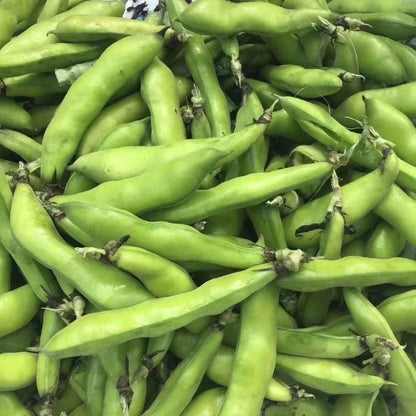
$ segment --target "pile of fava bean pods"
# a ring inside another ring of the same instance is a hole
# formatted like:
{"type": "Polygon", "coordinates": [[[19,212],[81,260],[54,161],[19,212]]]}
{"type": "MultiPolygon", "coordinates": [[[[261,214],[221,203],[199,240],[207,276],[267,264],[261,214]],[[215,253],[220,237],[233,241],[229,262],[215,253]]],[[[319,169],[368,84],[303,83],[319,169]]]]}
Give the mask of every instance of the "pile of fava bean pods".
{"type": "Polygon", "coordinates": [[[162,0],[152,14],[143,2],[88,0],[0,0],[0,416],[414,416],[416,412],[416,46],[416,0],[239,0],[162,0]]]}

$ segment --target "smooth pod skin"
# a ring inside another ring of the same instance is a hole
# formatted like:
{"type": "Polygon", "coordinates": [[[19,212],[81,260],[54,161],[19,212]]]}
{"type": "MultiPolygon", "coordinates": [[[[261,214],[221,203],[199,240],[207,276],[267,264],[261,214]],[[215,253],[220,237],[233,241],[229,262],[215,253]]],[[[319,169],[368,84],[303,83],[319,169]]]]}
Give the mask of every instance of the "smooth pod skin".
{"type": "Polygon", "coordinates": [[[290,32],[295,32],[304,29],[309,28],[312,23],[319,23],[318,16],[326,18],[330,17],[329,11],[308,9],[295,10],[285,9],[275,5],[262,2],[229,3],[223,0],[201,0],[191,4],[178,18],[185,28],[192,30],[198,33],[219,36],[235,35],[241,32],[246,32],[259,35],[272,35],[290,32]]]}
{"type": "Polygon", "coordinates": [[[275,367],[277,336],[276,329],[277,325],[278,303],[279,292],[273,284],[269,284],[245,300],[241,308],[241,320],[240,333],[237,345],[229,384],[219,416],[243,415],[252,416],[260,412],[267,389],[275,367]],[[246,382],[250,379],[250,383],[246,382]]]}
{"type": "Polygon", "coordinates": [[[92,16],[80,15],[76,16],[72,15],[59,22],[56,26],[52,33],[59,38],[60,41],[67,42],[89,42],[110,39],[119,39],[123,37],[143,33],[152,34],[160,32],[165,27],[150,24],[142,21],[126,19],[121,17],[109,16],[92,16]]]}
{"type": "MultiPolygon", "coordinates": [[[[57,391],[58,387],[60,367],[60,361],[49,357],[41,353],[38,356],[36,374],[36,383],[38,394],[42,398],[48,395],[55,395],[57,391]]],[[[53,310],[44,310],[42,328],[39,345],[42,347],[47,343],[52,336],[65,326],[59,315],[53,310]]]]}
{"type": "Polygon", "coordinates": [[[16,416],[31,416],[32,412],[24,405],[15,392],[0,392],[0,407],[5,414],[16,416]]]}
{"type": "Polygon", "coordinates": [[[197,287],[189,275],[183,268],[168,260],[149,251],[134,246],[122,245],[115,253],[108,256],[110,261],[114,263],[117,267],[130,273],[137,277],[151,293],[158,297],[170,296],[192,290],[197,287]]]}
{"type": "MultiPolygon", "coordinates": [[[[331,412],[332,408],[325,398],[320,398],[319,396],[314,398],[308,399],[293,400],[292,402],[284,403],[285,404],[276,403],[276,405],[272,404],[264,410],[264,416],[332,416],[331,412]]],[[[346,395],[347,397],[351,395],[346,395]]]]}
{"type": "Polygon", "coordinates": [[[88,126],[100,112],[114,93],[135,74],[145,67],[159,52],[162,45],[161,38],[157,35],[136,35],[119,40],[106,49],[94,65],[81,75],[69,89],[45,132],[42,148],[41,167],[41,179],[49,184],[55,180],[60,180],[68,163],[75,153],[80,141],[88,126]],[[114,67],[111,62],[118,61],[118,66],[114,67]],[[122,67],[123,71],[118,70],[122,67]]]}
{"type": "Polygon", "coordinates": [[[309,292],[337,287],[356,287],[377,285],[387,283],[391,283],[398,286],[413,286],[416,280],[415,278],[416,262],[412,260],[403,258],[375,259],[357,256],[349,256],[336,260],[314,260],[302,266],[302,269],[287,276],[282,276],[277,279],[276,283],[279,287],[291,290],[309,292]]]}
{"type": "Polygon", "coordinates": [[[361,373],[355,370],[347,363],[343,361],[334,359],[323,359],[292,356],[281,354],[277,354],[277,360],[276,369],[288,375],[297,381],[309,387],[314,388],[328,394],[365,394],[377,391],[385,384],[385,380],[379,377],[361,373]]]}
{"type": "Polygon", "coordinates": [[[366,257],[381,258],[385,258],[398,257],[404,248],[406,241],[403,235],[399,231],[389,224],[384,221],[381,221],[368,238],[366,245],[365,252],[366,257]]]}
{"type": "Polygon", "coordinates": [[[30,114],[19,105],[13,98],[9,97],[0,97],[0,126],[4,128],[14,129],[21,131],[33,131],[33,126],[30,114]]]}
{"type": "Polygon", "coordinates": [[[265,131],[267,124],[259,123],[253,123],[242,130],[231,134],[227,136],[179,141],[168,145],[154,146],[128,146],[120,148],[98,151],[78,158],[73,164],[69,166],[69,170],[81,173],[99,183],[111,180],[118,180],[138,175],[150,167],[158,163],[164,163],[173,159],[198,150],[203,151],[208,148],[213,148],[225,153],[224,157],[213,168],[218,168],[232,161],[246,151],[258,138],[265,131]]]}
{"type": "Polygon", "coordinates": [[[412,1],[404,0],[392,0],[388,2],[384,2],[381,4],[376,0],[365,0],[358,2],[352,2],[348,0],[331,0],[328,5],[331,10],[339,13],[362,12],[393,12],[410,13],[408,14],[416,13],[416,5],[414,5],[412,1]]]}
{"type": "Polygon", "coordinates": [[[0,353],[9,352],[17,352],[22,351],[34,344],[38,336],[38,332],[33,324],[30,323],[25,326],[7,335],[0,337],[0,353]]]}
{"type": "Polygon", "coordinates": [[[94,259],[83,257],[76,252],[73,247],[66,243],[56,230],[51,219],[35,195],[29,184],[20,182],[16,188],[12,204],[10,216],[10,223],[12,231],[16,239],[29,254],[43,265],[59,272],[88,299],[99,308],[110,309],[136,304],[152,297],[139,282],[117,269],[94,259]]]}
{"type": "Polygon", "coordinates": [[[28,74],[15,77],[5,78],[2,79],[2,84],[0,87],[1,94],[10,97],[19,97],[23,96],[30,97],[43,97],[48,95],[61,94],[65,93],[69,87],[59,85],[57,81],[56,76],[52,73],[35,73],[33,74],[28,74]]]}
{"type": "Polygon", "coordinates": [[[405,331],[416,327],[416,323],[413,318],[414,316],[413,312],[416,304],[416,290],[409,290],[403,293],[387,298],[376,307],[386,320],[393,331],[397,333],[401,331],[405,331]]]}
{"type": "Polygon", "coordinates": [[[377,392],[370,394],[361,394],[345,395],[339,396],[336,400],[331,416],[370,416],[371,414],[373,403],[375,399],[379,392],[377,392]]]}
{"type": "Polygon", "coordinates": [[[224,213],[230,210],[249,207],[263,203],[268,199],[285,192],[297,188],[313,181],[325,178],[332,170],[332,165],[326,162],[318,162],[309,165],[295,166],[271,172],[265,172],[253,173],[228,180],[210,189],[197,191],[181,204],[148,214],[146,218],[152,220],[159,220],[190,224],[215,214],[224,213]]]}
{"type": "Polygon", "coordinates": [[[32,12],[36,7],[37,3],[37,0],[22,0],[18,6],[13,0],[0,0],[0,7],[4,8],[8,10],[14,14],[19,22],[24,20],[29,17],[32,12]]]}
{"type": "Polygon", "coordinates": [[[100,207],[78,202],[68,202],[61,207],[69,218],[75,223],[104,244],[111,240],[119,240],[122,236],[130,235],[129,244],[151,251],[175,262],[194,261],[220,265],[228,267],[241,269],[264,263],[263,248],[256,245],[249,240],[243,239],[236,241],[226,239],[219,236],[212,236],[203,234],[191,226],[166,222],[151,222],[145,221],[125,211],[108,207],[100,207]]]}
{"type": "Polygon", "coordinates": [[[107,376],[97,356],[90,356],[88,363],[87,371],[86,392],[86,404],[88,411],[91,416],[102,416],[102,412],[104,397],[105,386],[106,382],[107,376]]]}
{"type": "Polygon", "coordinates": [[[23,51],[19,53],[15,52],[1,55],[0,68],[0,77],[12,77],[37,72],[48,72],[58,68],[64,68],[82,62],[92,61],[98,58],[108,45],[108,43],[79,43],[75,44],[63,43],[55,43],[51,45],[42,46],[37,49],[34,48],[29,51],[23,51]]]}
{"type": "Polygon", "coordinates": [[[223,328],[219,328],[215,325],[202,333],[197,343],[191,352],[174,370],[164,384],[161,390],[149,408],[143,414],[143,416],[151,416],[155,415],[162,416],[180,416],[196,392],[207,369],[221,344],[223,333],[223,328]]]}
{"type": "Polygon", "coordinates": [[[11,11],[6,9],[0,5],[0,50],[12,37],[17,25],[17,20],[15,14],[11,11]]]}
{"type": "Polygon", "coordinates": [[[144,70],[141,76],[140,90],[145,103],[149,109],[151,117],[151,140],[154,145],[160,145],[185,140],[186,136],[185,126],[181,116],[179,95],[174,74],[157,56],[144,70]]]}
{"type": "Polygon", "coordinates": [[[218,415],[224,400],[226,390],[222,387],[217,387],[205,391],[196,396],[189,404],[181,415],[182,416],[216,416],[218,415]]]}
{"type": "Polygon", "coordinates": [[[27,162],[34,161],[40,157],[41,151],[42,146],[29,137],[24,134],[17,131],[6,129],[0,129],[0,145],[9,150],[17,154],[21,158],[27,162]]]}
{"type": "MultiPolygon", "coordinates": [[[[43,21],[34,24],[18,35],[14,37],[0,50],[0,54],[7,53],[13,53],[42,46],[44,45],[58,42],[58,38],[49,32],[54,29],[57,23],[62,20],[71,15],[104,15],[121,17],[124,12],[124,3],[117,1],[111,1],[105,2],[97,0],[89,0],[65,12],[43,21]]],[[[14,0],[10,0],[16,4],[14,0]]]]}
{"type": "Polygon", "coordinates": [[[84,202],[101,205],[108,205],[139,215],[148,211],[174,205],[189,197],[197,188],[204,178],[213,168],[216,163],[224,157],[223,153],[213,149],[206,149],[202,155],[197,151],[167,162],[149,169],[137,176],[116,181],[105,182],[87,191],[70,195],[58,196],[51,198],[51,202],[58,205],[73,201],[84,202]]]}
{"type": "Polygon", "coordinates": [[[339,151],[343,152],[359,141],[360,137],[357,133],[350,131],[337,121],[323,108],[313,103],[294,97],[280,97],[280,102],[283,108],[295,121],[307,134],[326,146],[330,146],[339,151]]]}
{"type": "MultiPolygon", "coordinates": [[[[207,370],[207,376],[213,381],[221,386],[228,387],[231,378],[231,374],[234,355],[234,349],[223,345],[221,345],[207,370]]],[[[170,350],[178,357],[183,359],[187,356],[197,342],[198,337],[183,329],[178,329],[175,333],[170,350]]],[[[290,391],[290,387],[276,379],[271,378],[268,384],[265,396],[267,398],[274,401],[288,401],[292,400],[292,395],[290,391]]]]}
{"type": "Polygon", "coordinates": [[[224,276],[205,283],[193,291],[168,297],[154,299],[123,310],[93,313],[84,316],[75,321],[62,330],[52,338],[42,351],[55,357],[66,357],[93,353],[99,349],[118,344],[137,337],[157,336],[183,326],[202,316],[220,314],[229,307],[242,300],[274,279],[275,275],[274,271],[264,270],[264,265],[256,267],[224,276]],[[119,325],[120,321],[124,325],[119,325]]]}
{"type": "Polygon", "coordinates": [[[350,31],[342,33],[354,46],[357,56],[360,74],[376,81],[384,83],[388,86],[401,84],[407,80],[406,72],[400,60],[396,55],[391,47],[386,43],[382,37],[362,31],[350,31]],[[372,53],[368,54],[368,49],[371,49],[372,53]]]}
{"type": "Polygon", "coordinates": [[[297,356],[302,356],[314,358],[335,358],[339,359],[356,357],[362,354],[367,349],[357,336],[342,336],[340,337],[316,333],[303,333],[294,329],[287,329],[279,328],[277,332],[277,351],[280,353],[297,356]]]}
{"type": "Polygon", "coordinates": [[[336,108],[333,113],[333,117],[346,127],[356,127],[356,120],[363,120],[365,113],[365,104],[363,98],[364,95],[367,99],[374,98],[378,98],[392,105],[397,109],[402,112],[410,118],[416,117],[416,105],[414,104],[416,101],[416,81],[415,81],[387,88],[378,88],[369,90],[365,90],[354,94],[348,98],[336,108]]]}
{"type": "MultiPolygon", "coordinates": [[[[388,369],[388,380],[394,383],[390,388],[397,398],[398,413],[404,416],[411,415],[414,410],[415,400],[414,394],[416,383],[416,370],[414,364],[403,348],[400,348],[390,351],[390,360],[387,365],[388,369]]],[[[388,323],[377,309],[357,288],[344,288],[343,293],[346,304],[360,333],[374,333],[389,340],[395,345],[400,345],[396,337],[388,323]]]]}
{"type": "Polygon", "coordinates": [[[365,100],[366,115],[369,123],[379,134],[384,139],[395,143],[394,149],[395,153],[404,161],[416,166],[416,128],[408,117],[389,103],[377,98],[371,98],[365,100]]]}
{"type": "Polygon", "coordinates": [[[1,313],[0,336],[4,336],[12,333],[22,328],[30,322],[39,310],[40,306],[40,302],[33,292],[29,285],[26,284],[18,288],[2,294],[0,294],[0,307],[1,313]]]}
{"type": "Polygon", "coordinates": [[[116,126],[105,136],[100,144],[99,149],[104,150],[126,146],[140,146],[145,140],[150,138],[150,134],[149,130],[150,124],[150,120],[148,116],[143,119],[125,123],[116,126]]]}
{"type": "Polygon", "coordinates": [[[203,100],[203,107],[211,128],[212,135],[217,137],[221,136],[225,136],[231,133],[231,122],[228,107],[227,99],[221,88],[215,70],[213,60],[201,36],[195,35],[185,43],[185,60],[194,81],[201,93],[203,100]]]}
{"type": "MultiPolygon", "coordinates": [[[[342,204],[347,224],[353,224],[358,220],[366,215],[387,195],[392,184],[397,175],[398,169],[398,159],[393,152],[389,151],[385,163],[375,170],[341,187],[340,191],[342,200],[342,204]]],[[[287,241],[289,247],[305,248],[310,247],[317,243],[320,237],[319,229],[303,235],[301,227],[313,224],[321,224],[324,220],[326,212],[333,194],[329,193],[323,196],[305,204],[283,219],[283,224],[287,241]]]]}
{"type": "Polygon", "coordinates": [[[415,216],[413,214],[416,207],[416,201],[412,198],[398,186],[393,184],[389,191],[383,200],[375,207],[374,212],[393,227],[409,242],[414,245],[416,244],[416,230],[413,224],[415,220],[415,216]]]}
{"type": "Polygon", "coordinates": [[[46,0],[46,1],[38,17],[37,21],[40,21],[48,19],[53,17],[60,13],[61,13],[65,12],[68,8],[68,0],[46,0]]]}
{"type": "Polygon", "coordinates": [[[12,263],[10,255],[6,249],[0,243],[0,294],[8,292],[10,289],[11,279],[12,263]]]}
{"type": "Polygon", "coordinates": [[[0,242],[9,253],[19,268],[22,274],[25,278],[34,294],[43,302],[47,301],[49,295],[56,296],[60,296],[61,292],[51,272],[32,258],[17,241],[11,230],[10,223],[10,212],[11,200],[2,193],[0,200],[0,222],[2,231],[0,234],[0,242]]]}
{"type": "Polygon", "coordinates": [[[411,47],[401,43],[393,40],[387,37],[383,37],[384,42],[388,44],[394,52],[402,64],[405,70],[407,77],[407,81],[416,81],[416,67],[415,69],[416,62],[416,51],[411,47]]]}
{"type": "Polygon", "coordinates": [[[95,0],[89,0],[63,13],[61,13],[49,19],[34,24],[18,35],[14,37],[0,50],[0,54],[9,53],[20,52],[25,49],[30,49],[44,45],[58,42],[58,37],[48,33],[54,29],[57,23],[69,16],[87,14],[87,15],[122,16],[124,12],[124,3],[117,1],[110,1],[106,2],[95,0]]]}
{"type": "Polygon", "coordinates": [[[288,91],[297,96],[308,98],[315,98],[333,94],[342,88],[343,84],[341,79],[337,76],[321,69],[307,69],[298,65],[287,64],[278,66],[266,66],[261,69],[259,73],[260,77],[264,78],[277,88],[288,91]]]}
{"type": "Polygon", "coordinates": [[[366,29],[373,33],[387,37],[394,40],[405,40],[414,37],[416,34],[416,18],[405,13],[397,12],[364,12],[360,13],[348,13],[344,16],[347,18],[358,19],[372,27],[366,29]]]}
{"type": "Polygon", "coordinates": [[[77,156],[90,153],[99,149],[102,141],[107,134],[115,127],[123,123],[132,122],[147,116],[149,111],[140,93],[134,92],[105,107],[88,127],[83,136],[77,150],[77,156]]]}
{"type": "Polygon", "coordinates": [[[2,369],[0,375],[0,391],[12,391],[23,388],[32,384],[35,380],[37,360],[37,355],[29,352],[17,352],[13,353],[4,353],[0,354],[0,368],[2,369]]]}

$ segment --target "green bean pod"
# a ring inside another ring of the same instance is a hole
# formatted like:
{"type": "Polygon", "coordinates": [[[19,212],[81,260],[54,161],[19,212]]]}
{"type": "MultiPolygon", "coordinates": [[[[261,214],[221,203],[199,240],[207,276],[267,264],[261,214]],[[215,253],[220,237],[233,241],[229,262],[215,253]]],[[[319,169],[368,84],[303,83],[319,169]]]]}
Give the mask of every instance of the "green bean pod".
{"type": "Polygon", "coordinates": [[[382,138],[395,143],[394,149],[395,153],[403,160],[415,166],[416,162],[415,151],[416,153],[416,128],[408,117],[389,103],[377,98],[365,99],[365,106],[368,123],[379,133],[382,138]],[[389,119],[389,123],[386,122],[386,115],[389,119]]]}
{"type": "Polygon", "coordinates": [[[0,49],[9,42],[12,37],[17,25],[17,19],[15,14],[11,11],[0,6],[0,49]]]}
{"type": "Polygon", "coordinates": [[[69,87],[59,85],[57,81],[56,76],[52,73],[34,73],[32,74],[27,74],[19,76],[2,79],[0,88],[1,94],[10,97],[43,97],[48,95],[61,94],[65,93],[69,87]]]}
{"type": "Polygon", "coordinates": [[[375,207],[374,212],[392,226],[408,241],[415,246],[416,242],[416,235],[415,230],[413,227],[413,222],[415,221],[413,213],[416,206],[416,201],[407,194],[398,186],[393,184],[389,191],[383,200],[375,207]]]}
{"type": "Polygon", "coordinates": [[[200,337],[192,352],[176,367],[167,380],[156,398],[151,405],[143,414],[145,416],[158,415],[180,416],[191,400],[197,390],[205,372],[220,346],[223,335],[223,328],[214,325],[206,330],[200,337]]]}
{"type": "Polygon", "coordinates": [[[29,352],[17,352],[13,353],[4,353],[0,354],[0,368],[2,369],[0,373],[0,391],[12,391],[20,389],[30,385],[35,381],[37,360],[37,355],[29,352]]]}
{"type": "Polygon", "coordinates": [[[200,0],[192,4],[177,18],[185,27],[198,33],[219,36],[235,35],[241,32],[245,32],[260,35],[272,35],[290,32],[296,32],[303,29],[309,28],[312,23],[319,23],[318,16],[325,17],[329,17],[331,12],[323,10],[304,9],[296,10],[285,9],[281,7],[263,2],[258,2],[230,3],[223,0],[200,0]],[[215,12],[221,9],[221,13],[215,12]]]}
{"type": "MultiPolygon", "coordinates": [[[[60,365],[60,361],[49,357],[41,353],[38,356],[36,374],[36,385],[39,396],[43,398],[48,395],[54,396],[56,393],[58,388],[60,365]]],[[[43,321],[40,339],[40,347],[44,346],[54,334],[64,327],[64,323],[59,316],[54,310],[45,310],[43,316],[43,321]]]]}
{"type": "Polygon", "coordinates": [[[40,302],[33,292],[29,285],[26,284],[8,292],[0,294],[1,321],[0,330],[0,336],[4,336],[12,333],[22,328],[30,322],[38,311],[40,306],[40,302]]]}
{"type": "Polygon", "coordinates": [[[0,6],[6,9],[15,14],[16,18],[17,18],[18,22],[24,21],[32,12],[35,9],[38,2],[37,0],[24,0],[18,5],[12,0],[0,0],[0,6]]]}
{"type": "Polygon", "coordinates": [[[226,390],[222,387],[218,387],[209,389],[201,393],[195,397],[193,399],[185,409],[181,416],[216,416],[218,415],[224,400],[226,390]]]}
{"type": "Polygon", "coordinates": [[[208,148],[213,148],[225,153],[225,156],[214,166],[214,170],[230,162],[245,152],[258,138],[265,130],[267,125],[262,122],[256,122],[246,127],[242,130],[226,136],[201,139],[196,139],[181,141],[167,145],[155,146],[128,146],[116,149],[105,150],[85,155],[77,159],[73,164],[67,168],[71,171],[75,171],[81,173],[99,183],[111,180],[118,180],[138,175],[157,163],[160,164],[200,149],[201,152],[208,148]]]}
{"type": "Polygon", "coordinates": [[[6,128],[27,131],[32,131],[33,127],[32,120],[29,113],[20,106],[13,98],[9,97],[0,97],[0,127],[6,128]]]}
{"type": "Polygon", "coordinates": [[[405,13],[397,12],[362,12],[360,13],[347,13],[345,16],[346,19],[357,19],[367,24],[366,29],[372,33],[384,36],[394,40],[405,40],[414,37],[416,34],[415,25],[416,27],[416,18],[405,13]]]}
{"type": "Polygon", "coordinates": [[[117,16],[121,17],[124,11],[124,4],[119,1],[111,1],[105,2],[97,0],[90,0],[67,11],[45,20],[34,24],[18,35],[14,37],[0,50],[0,54],[7,53],[15,53],[49,44],[58,42],[58,38],[49,32],[54,29],[57,23],[62,20],[71,15],[100,15],[117,16]]]}
{"type": "Polygon", "coordinates": [[[388,364],[388,379],[395,384],[389,387],[396,396],[399,414],[404,415],[412,415],[415,398],[414,394],[416,383],[416,370],[414,364],[404,350],[400,346],[392,330],[387,322],[378,310],[360,292],[358,288],[343,288],[345,302],[353,317],[355,323],[360,333],[374,333],[388,339],[399,348],[390,351],[390,360],[388,364]]]}
{"type": "Polygon", "coordinates": [[[321,69],[306,69],[298,65],[288,64],[277,66],[265,66],[259,71],[259,76],[265,79],[277,88],[288,91],[297,96],[308,98],[314,98],[333,94],[342,88],[343,84],[341,79],[337,76],[321,69]]]}
{"type": "Polygon", "coordinates": [[[126,146],[139,146],[146,140],[150,138],[150,134],[149,130],[150,126],[150,120],[148,116],[139,120],[128,122],[115,126],[103,139],[99,146],[99,150],[104,150],[126,146]]]}
{"type": "Polygon", "coordinates": [[[18,155],[24,160],[28,162],[34,161],[40,157],[41,151],[42,146],[31,138],[20,132],[7,129],[0,129],[0,146],[10,150],[18,155]]]}
{"type": "Polygon", "coordinates": [[[68,8],[68,0],[46,0],[46,1],[38,17],[37,21],[40,21],[48,19],[53,17],[61,13],[65,12],[68,8]]]}
{"type": "Polygon", "coordinates": [[[139,93],[135,92],[105,107],[88,127],[81,140],[77,152],[78,156],[93,152],[100,148],[101,142],[108,133],[115,127],[123,123],[132,122],[147,116],[149,112],[143,99],[139,93]]]}
{"type": "Polygon", "coordinates": [[[416,71],[415,67],[416,61],[416,53],[414,49],[400,42],[391,39],[386,37],[383,37],[384,42],[388,44],[394,52],[400,61],[404,68],[407,76],[407,81],[416,81],[416,71]]]}
{"type": "Polygon", "coordinates": [[[396,12],[407,13],[411,14],[416,13],[416,6],[411,2],[404,0],[393,0],[386,3],[381,4],[372,0],[365,0],[358,2],[353,2],[346,0],[332,0],[329,5],[329,8],[333,11],[340,13],[359,12],[396,12]]]}
{"type": "Polygon", "coordinates": [[[416,117],[416,107],[415,103],[416,91],[416,81],[414,81],[387,88],[379,88],[367,90],[356,93],[349,97],[334,110],[333,117],[345,126],[348,127],[356,127],[356,120],[363,120],[365,113],[365,104],[363,100],[364,95],[367,99],[374,98],[378,98],[392,105],[402,112],[410,118],[416,117]]]}
{"type": "MultiPolygon", "coordinates": [[[[187,41],[185,47],[185,57],[186,63],[196,84],[200,91],[204,101],[203,106],[206,115],[210,124],[213,136],[225,136],[231,133],[231,122],[229,113],[227,100],[225,95],[220,86],[212,59],[202,37],[197,35],[187,41]]],[[[185,13],[193,6],[189,6],[185,13]]]]}
{"type": "Polygon", "coordinates": [[[111,240],[117,240],[126,235],[130,235],[129,244],[146,249],[176,262],[187,261],[195,261],[235,268],[245,268],[264,263],[263,249],[250,241],[243,239],[236,241],[231,241],[221,237],[202,234],[193,227],[185,225],[166,222],[149,222],[141,219],[125,211],[107,207],[100,207],[78,202],[63,203],[61,207],[69,218],[77,225],[82,228],[104,244],[111,240]],[[109,223],[110,217],[113,222],[109,223]]]}
{"type": "Polygon", "coordinates": [[[42,351],[57,358],[82,354],[90,354],[101,348],[121,343],[139,336],[145,337],[149,336],[154,337],[183,326],[202,316],[213,315],[223,312],[229,307],[242,300],[268,283],[275,278],[275,272],[265,269],[264,264],[249,269],[224,276],[207,282],[190,292],[167,297],[154,299],[129,308],[105,312],[99,312],[86,315],[73,322],[53,337],[42,351]],[[114,322],[123,322],[123,325],[114,325],[114,322]],[[97,318],[102,323],[97,325],[97,318]]]}
{"type": "Polygon", "coordinates": [[[365,394],[377,391],[386,384],[385,380],[379,377],[358,372],[352,368],[349,364],[337,359],[323,359],[302,357],[278,354],[276,369],[293,378],[297,381],[309,387],[314,388],[328,394],[365,394]]]}
{"type": "Polygon", "coordinates": [[[245,300],[242,306],[240,335],[237,345],[229,384],[219,416],[238,414],[254,415],[260,412],[269,381],[273,374],[275,365],[277,337],[276,329],[277,325],[277,317],[278,291],[274,285],[269,284],[245,300]],[[259,325],[259,316],[264,318],[263,324],[259,325]],[[248,376],[251,381],[248,385],[245,381],[248,376]]]}
{"type": "Polygon", "coordinates": [[[7,335],[0,337],[0,353],[9,352],[17,352],[22,351],[29,347],[33,346],[38,336],[38,332],[33,324],[29,323],[21,328],[7,335]]]}
{"type": "MultiPolygon", "coordinates": [[[[373,209],[387,195],[392,184],[398,172],[398,159],[393,152],[389,151],[384,163],[377,169],[341,187],[340,191],[343,203],[343,210],[346,214],[346,218],[349,224],[353,224],[373,209]]],[[[323,223],[325,216],[326,210],[332,197],[331,192],[304,205],[283,219],[283,223],[288,246],[302,248],[311,247],[319,240],[320,232],[316,232],[316,227],[323,223]],[[308,231],[307,225],[312,225],[312,232],[308,233],[304,239],[302,226],[306,226],[305,232],[308,231]]]]}
{"type": "Polygon", "coordinates": [[[151,116],[151,127],[152,143],[158,145],[181,141],[186,139],[185,127],[180,113],[179,104],[179,96],[174,75],[170,69],[158,58],[154,58],[152,62],[145,68],[141,77],[141,92],[144,100],[149,109],[151,116]],[[169,94],[165,94],[168,89],[169,94]]]}
{"type": "Polygon", "coordinates": [[[104,392],[107,376],[97,356],[90,356],[88,363],[87,375],[86,390],[86,404],[88,411],[91,416],[102,416],[102,411],[104,396],[104,392]]]}
{"type": "Polygon", "coordinates": [[[268,199],[285,192],[299,187],[329,175],[333,167],[329,162],[318,162],[307,165],[295,166],[270,172],[263,172],[253,173],[231,179],[209,189],[197,191],[181,204],[148,214],[146,218],[152,220],[158,220],[189,224],[193,223],[215,214],[222,213],[235,209],[250,207],[264,202],[268,199]]]}
{"type": "Polygon", "coordinates": [[[333,414],[331,412],[332,408],[325,398],[321,398],[319,397],[296,400],[286,403],[276,403],[274,406],[273,404],[265,408],[264,412],[264,416],[301,416],[305,415],[310,416],[330,416],[333,414]]]}
{"type": "Polygon", "coordinates": [[[42,72],[48,72],[55,69],[69,66],[77,63],[90,61],[98,58],[108,45],[108,43],[100,43],[81,43],[77,44],[57,43],[36,48],[27,51],[8,53],[4,53],[0,62],[0,77],[12,77],[31,73],[42,72]]]}
{"type": "Polygon", "coordinates": [[[158,25],[152,25],[143,21],[133,20],[112,16],[94,16],[80,15],[76,16],[72,15],[59,22],[51,33],[58,37],[60,41],[67,42],[89,42],[110,39],[119,39],[128,36],[144,33],[149,34],[153,34],[161,32],[164,26],[158,25]]]}
{"type": "Polygon", "coordinates": [[[375,392],[371,394],[361,394],[345,395],[339,396],[336,400],[331,416],[372,416],[372,408],[374,401],[376,397],[379,393],[375,392]]]}
{"type": "Polygon", "coordinates": [[[180,203],[194,192],[207,174],[211,171],[216,163],[225,156],[215,149],[206,149],[202,155],[197,151],[167,162],[149,169],[137,176],[116,181],[105,182],[87,191],[70,195],[64,195],[51,198],[51,203],[59,206],[72,201],[103,205],[107,205],[128,211],[136,215],[142,214],[148,211],[161,208],[180,203]],[[176,192],[172,192],[172,185],[177,186],[176,192]],[[146,196],[145,198],[138,195],[146,196]]]}
{"type": "Polygon", "coordinates": [[[368,238],[365,249],[367,257],[384,258],[398,257],[404,248],[405,244],[405,239],[397,229],[384,221],[381,221],[368,238]]]}
{"type": "Polygon", "coordinates": [[[102,308],[115,308],[135,304],[153,297],[140,284],[129,276],[115,268],[93,259],[80,256],[72,247],[64,241],[55,228],[51,219],[35,195],[29,183],[20,182],[16,188],[12,204],[10,216],[10,224],[14,235],[19,244],[34,258],[39,260],[43,265],[59,272],[91,302],[102,308]]]}
{"type": "Polygon", "coordinates": [[[82,74],[70,88],[55,114],[45,133],[42,150],[41,165],[41,176],[44,181],[49,183],[56,179],[60,180],[68,162],[75,153],[82,137],[88,126],[99,113],[113,94],[135,74],[145,67],[159,52],[161,47],[161,38],[157,35],[135,35],[120,40],[109,46],[91,68],[82,74]],[[115,61],[119,63],[116,69],[111,63],[115,61]],[[118,71],[119,65],[123,67],[123,72],[118,71]],[[104,84],[108,84],[107,88],[103,89],[104,84]]]}
{"type": "Polygon", "coordinates": [[[60,296],[60,290],[51,272],[33,259],[23,248],[17,241],[11,230],[10,224],[9,203],[11,206],[11,200],[3,202],[3,194],[0,200],[0,223],[3,231],[0,234],[0,242],[9,253],[18,266],[21,272],[29,284],[30,287],[35,294],[42,302],[46,302],[49,295],[56,296],[60,296]]]}
{"type": "Polygon", "coordinates": [[[33,414],[21,401],[18,396],[15,392],[7,391],[9,392],[0,392],[0,406],[3,412],[10,415],[17,416],[30,416],[33,414]]]}
{"type": "Polygon", "coordinates": [[[10,255],[0,242],[0,294],[8,292],[10,290],[11,278],[12,264],[10,255]]]}
{"type": "Polygon", "coordinates": [[[119,268],[132,274],[140,280],[151,293],[158,297],[169,296],[193,290],[196,286],[189,275],[184,269],[173,263],[149,251],[134,246],[123,245],[114,252],[110,251],[108,258],[113,263],[119,268]]]}
{"type": "Polygon", "coordinates": [[[391,283],[398,286],[411,286],[415,284],[415,277],[414,273],[416,264],[413,260],[402,258],[376,259],[357,256],[349,256],[336,260],[324,260],[318,259],[302,266],[302,269],[287,276],[281,276],[276,280],[276,284],[281,288],[298,291],[310,292],[337,287],[353,287],[372,286],[387,283],[391,283]]]}
{"type": "MultiPolygon", "coordinates": [[[[229,385],[230,381],[234,355],[234,349],[221,344],[218,351],[207,370],[207,375],[211,380],[220,385],[226,387],[229,385]]],[[[197,342],[198,337],[183,329],[178,329],[175,333],[171,347],[171,351],[178,357],[183,359],[187,356],[197,342]]],[[[271,378],[266,389],[265,397],[271,400],[278,401],[289,401],[293,399],[290,387],[276,379],[271,378]]]]}

